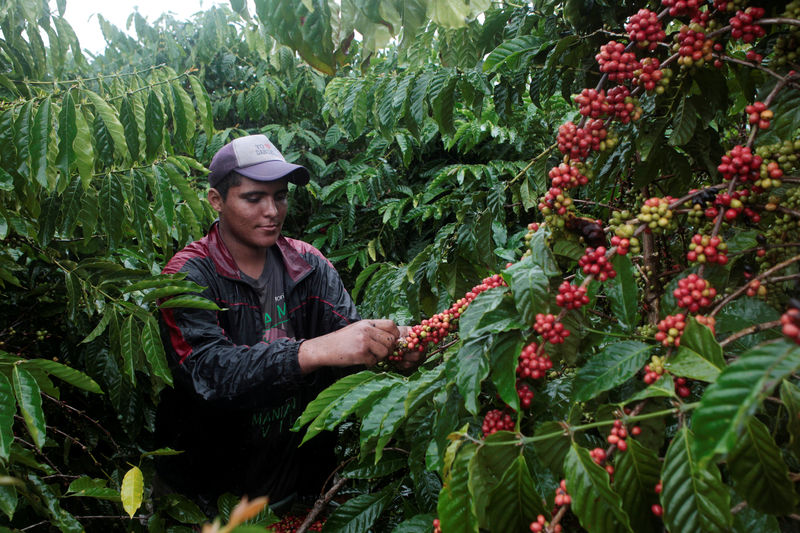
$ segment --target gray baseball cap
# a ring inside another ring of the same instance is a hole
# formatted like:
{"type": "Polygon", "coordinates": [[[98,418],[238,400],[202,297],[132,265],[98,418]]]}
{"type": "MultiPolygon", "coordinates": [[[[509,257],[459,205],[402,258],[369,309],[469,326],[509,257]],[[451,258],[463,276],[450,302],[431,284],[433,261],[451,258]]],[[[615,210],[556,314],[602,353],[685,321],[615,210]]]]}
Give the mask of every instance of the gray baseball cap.
{"type": "Polygon", "coordinates": [[[255,134],[235,139],[224,146],[215,154],[209,166],[210,172],[208,176],[210,187],[215,187],[232,171],[251,179],[259,181],[272,181],[284,178],[297,185],[306,185],[310,178],[308,170],[302,166],[288,163],[278,149],[262,134],[255,134]]]}

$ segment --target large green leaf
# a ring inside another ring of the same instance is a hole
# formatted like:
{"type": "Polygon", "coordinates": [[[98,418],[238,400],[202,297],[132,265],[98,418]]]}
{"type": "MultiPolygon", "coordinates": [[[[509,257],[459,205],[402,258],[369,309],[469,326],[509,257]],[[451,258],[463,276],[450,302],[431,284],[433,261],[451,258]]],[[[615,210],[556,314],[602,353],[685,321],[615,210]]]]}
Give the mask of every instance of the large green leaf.
{"type": "Polygon", "coordinates": [[[653,347],[638,341],[622,341],[608,346],[599,353],[594,355],[585,366],[578,371],[575,381],[575,391],[574,400],[579,401],[585,401],[593,398],[600,393],[611,389],[623,383],[635,375],[642,367],[650,356],[653,347]]]}
{"type": "Polygon", "coordinates": [[[459,336],[463,339],[469,339],[483,336],[489,333],[497,333],[514,329],[525,329],[526,325],[522,323],[512,300],[505,292],[505,288],[500,287],[487,290],[477,295],[459,319],[459,336]]]}
{"type": "Polygon", "coordinates": [[[718,468],[713,464],[703,466],[698,463],[693,452],[694,436],[688,428],[683,427],[677,433],[667,451],[662,471],[662,489],[661,500],[664,512],[664,521],[669,531],[701,531],[711,533],[729,531],[732,524],[732,516],[730,512],[730,496],[727,488],[722,482],[718,468]]]}
{"type": "Polygon", "coordinates": [[[519,398],[516,388],[516,370],[520,354],[524,343],[524,339],[519,331],[501,332],[494,338],[490,358],[490,373],[492,381],[496,386],[501,399],[514,410],[519,410],[519,398]]]}
{"type": "Polygon", "coordinates": [[[56,161],[56,166],[61,173],[61,179],[66,183],[70,181],[70,169],[76,158],[73,146],[74,141],[77,134],[76,117],[76,111],[71,92],[68,90],[61,103],[61,110],[59,114],[58,127],[58,153],[56,161]]]}
{"type": "Polygon", "coordinates": [[[630,330],[638,324],[639,320],[638,308],[639,304],[639,293],[638,286],[634,277],[634,268],[630,258],[626,255],[615,254],[612,259],[612,263],[617,274],[615,278],[606,281],[605,288],[613,313],[624,327],[630,330]]]}
{"type": "Polygon", "coordinates": [[[34,377],[26,370],[17,365],[13,371],[13,385],[19,411],[26,425],[28,432],[37,448],[41,449],[45,442],[46,436],[46,427],[44,414],[42,410],[42,402],[40,389],[34,377]]]}
{"type": "Polygon", "coordinates": [[[131,385],[135,385],[135,364],[139,348],[140,332],[134,315],[129,315],[124,321],[120,329],[120,354],[122,358],[122,371],[127,377],[131,385]]]}
{"type": "Polygon", "coordinates": [[[793,484],[789,477],[789,470],[783,460],[780,448],[776,445],[766,426],[754,416],[745,426],[745,430],[728,458],[727,464],[736,491],[752,508],[765,513],[782,515],[792,513],[797,499],[793,484]]]}
{"type": "Polygon", "coordinates": [[[572,500],[571,509],[575,514],[584,528],[591,532],[614,532],[625,531],[632,532],[628,515],[622,507],[622,501],[619,495],[610,486],[608,473],[601,467],[594,462],[587,450],[573,443],[566,457],[564,467],[567,490],[572,500]]]}
{"type": "Polygon", "coordinates": [[[164,380],[167,384],[172,385],[172,375],[168,366],[164,349],[160,336],[157,321],[150,315],[142,328],[141,344],[147,360],[153,373],[157,376],[164,380]]]}
{"type": "MultiPolygon", "coordinates": [[[[5,468],[0,463],[0,479],[4,479],[0,484],[0,510],[8,516],[9,520],[12,519],[18,503],[18,495],[14,483],[22,481],[11,478],[5,468]]],[[[11,530],[7,530],[2,533],[10,533],[11,530]]],[[[0,531],[2,531],[2,527],[0,527],[0,531]]]]}
{"type": "Polygon", "coordinates": [[[106,500],[115,501],[120,501],[120,492],[112,488],[107,487],[107,481],[102,479],[94,479],[88,476],[82,476],[70,483],[67,491],[69,496],[74,496],[89,497],[106,500]]]}
{"type": "Polygon", "coordinates": [[[502,67],[516,68],[521,57],[529,54],[534,55],[552,44],[550,41],[543,42],[539,36],[529,35],[523,35],[505,41],[496,47],[485,59],[482,66],[484,72],[489,73],[493,72],[502,67]]]}
{"type": "Polygon", "coordinates": [[[5,375],[0,373],[0,458],[4,463],[8,460],[14,435],[12,430],[16,408],[16,401],[12,387],[5,375]]]}
{"type": "Polygon", "coordinates": [[[655,532],[661,530],[658,523],[651,511],[651,505],[657,503],[658,499],[655,488],[659,481],[661,466],[656,452],[641,444],[635,439],[628,439],[626,452],[619,454],[616,459],[614,482],[614,489],[622,498],[623,508],[629,515],[633,530],[639,533],[650,531],[655,532]]]}
{"type": "Polygon", "coordinates": [[[380,461],[382,454],[383,448],[388,442],[404,418],[405,412],[405,401],[409,391],[408,382],[398,381],[388,393],[382,397],[381,401],[372,404],[368,412],[362,415],[360,438],[361,453],[362,457],[375,446],[375,462],[380,461]]]}
{"type": "Polygon", "coordinates": [[[745,425],[766,396],[779,384],[782,379],[800,367],[800,346],[784,340],[754,348],[742,355],[719,375],[716,381],[707,388],[700,403],[692,418],[692,425],[695,430],[696,437],[694,452],[701,463],[707,461],[715,454],[727,454],[734,446],[745,425]]]}
{"type": "Polygon", "coordinates": [[[138,124],[131,98],[126,97],[121,101],[120,112],[120,120],[123,126],[128,149],[134,161],[139,160],[141,149],[139,142],[139,131],[138,124]]]}
{"type": "Polygon", "coordinates": [[[74,516],[61,507],[59,497],[51,486],[46,484],[40,477],[29,471],[27,476],[29,492],[36,497],[41,505],[38,509],[44,509],[51,525],[57,527],[64,533],[80,533],[84,531],[84,527],[80,524],[74,516]]]}
{"type": "Polygon", "coordinates": [[[492,531],[524,531],[536,518],[540,514],[547,515],[542,498],[537,492],[527,464],[523,455],[519,454],[507,469],[498,483],[490,493],[487,514],[488,527],[492,531]]]}
{"type": "Polygon", "coordinates": [[[316,398],[307,405],[304,411],[293,426],[292,431],[299,431],[302,427],[321,415],[329,411],[338,398],[346,395],[367,382],[378,378],[378,374],[369,370],[365,370],[354,374],[351,374],[337,381],[318,394],[316,398]]]}
{"type": "Polygon", "coordinates": [[[379,492],[372,494],[363,494],[349,500],[339,507],[329,516],[322,529],[323,533],[353,533],[370,531],[375,521],[383,511],[386,506],[395,496],[398,484],[394,483],[387,486],[379,492]]]}
{"type": "Polygon", "coordinates": [[[481,407],[478,401],[478,396],[481,390],[481,383],[488,375],[491,350],[495,337],[491,335],[470,339],[463,343],[456,357],[452,357],[447,363],[448,367],[448,377],[454,379],[463,398],[465,407],[470,413],[477,415],[481,407]]]}
{"type": "Polygon", "coordinates": [[[31,162],[31,173],[34,179],[45,189],[49,188],[47,173],[47,158],[48,146],[52,120],[50,105],[50,97],[44,99],[38,108],[31,128],[29,149],[31,162]]]}
{"type": "Polygon", "coordinates": [[[213,112],[210,100],[201,82],[193,75],[188,76],[196,102],[198,111],[200,115],[200,121],[204,131],[209,139],[214,135],[213,112]]]}
{"type": "Polygon", "coordinates": [[[103,220],[112,247],[120,243],[123,235],[123,222],[125,218],[123,189],[118,175],[108,172],[103,179],[99,197],[99,213],[103,220]]]}
{"type": "Polygon", "coordinates": [[[697,322],[693,317],[687,321],[686,327],[680,339],[680,347],[678,353],[667,361],[667,367],[675,375],[709,382],[713,382],[721,371],[726,367],[721,347],[708,327],[697,322]]]}
{"type": "Polygon", "coordinates": [[[786,428],[790,436],[790,444],[796,455],[800,456],[800,389],[788,380],[784,380],[781,385],[780,395],[781,400],[786,408],[788,417],[786,428]]]}
{"type": "Polygon", "coordinates": [[[513,293],[515,306],[524,322],[528,324],[533,324],[537,313],[547,313],[550,299],[548,294],[549,284],[549,279],[542,269],[533,263],[533,257],[529,256],[517,262],[503,272],[513,293]]]}
{"type": "Polygon", "coordinates": [[[23,366],[42,370],[74,386],[92,393],[102,394],[103,392],[99,385],[87,375],[80,371],[58,362],[47,359],[40,358],[27,360],[21,365],[23,366]]]}
{"type": "Polygon", "coordinates": [[[397,525],[392,531],[391,533],[429,533],[435,516],[431,514],[423,514],[421,515],[417,515],[405,520],[397,525]]]}
{"type": "Polygon", "coordinates": [[[155,91],[149,91],[146,109],[146,126],[145,130],[146,138],[146,157],[148,161],[154,159],[156,155],[160,152],[163,141],[164,115],[162,106],[155,91]]]}
{"type": "Polygon", "coordinates": [[[203,296],[197,295],[184,294],[170,298],[159,305],[159,309],[172,308],[187,308],[204,309],[217,311],[222,310],[216,303],[203,296]]]}
{"type": "Polygon", "coordinates": [[[92,180],[95,162],[95,154],[93,146],[91,130],[82,112],[78,110],[75,115],[76,134],[72,146],[75,153],[78,171],[82,181],[84,189],[88,189],[92,180]]]}
{"type": "Polygon", "coordinates": [[[128,155],[127,146],[123,127],[117,115],[116,110],[101,97],[95,93],[85,88],[81,90],[88,95],[97,112],[102,119],[113,141],[115,156],[121,159],[127,159],[128,155]]]}
{"type": "Polygon", "coordinates": [[[534,441],[534,447],[539,460],[557,476],[563,476],[564,461],[570,449],[571,442],[569,434],[559,422],[553,421],[547,421],[540,424],[536,429],[534,433],[534,438],[539,438],[552,435],[552,437],[534,441]]]}
{"type": "Polygon", "coordinates": [[[460,440],[450,443],[447,454],[454,458],[443,480],[443,485],[439,495],[437,508],[442,530],[451,533],[478,533],[478,524],[474,505],[469,488],[470,461],[476,452],[477,447],[475,443],[460,440]]]}

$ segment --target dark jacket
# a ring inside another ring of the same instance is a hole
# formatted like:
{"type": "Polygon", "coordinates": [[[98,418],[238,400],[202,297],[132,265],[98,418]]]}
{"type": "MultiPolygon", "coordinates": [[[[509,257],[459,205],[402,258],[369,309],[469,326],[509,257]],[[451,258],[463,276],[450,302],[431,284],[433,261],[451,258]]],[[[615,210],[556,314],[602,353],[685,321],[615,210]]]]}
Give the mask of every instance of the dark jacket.
{"type": "Polygon", "coordinates": [[[174,378],[174,389],[164,389],[158,411],[156,435],[162,445],[185,451],[181,455],[158,458],[158,471],[167,483],[179,491],[212,500],[225,491],[252,497],[266,494],[275,502],[300,489],[314,467],[321,457],[312,440],[298,450],[302,434],[288,431],[310,400],[337,377],[332,369],[324,369],[302,376],[297,355],[302,340],[328,334],[360,318],[334,267],[314,246],[281,236],[276,244],[286,270],[284,289],[287,313],[296,337],[263,341],[264,324],[256,291],[240,278],[240,271],[221,239],[216,223],[206,237],[187,246],[170,260],[163,273],[186,272],[186,278],[208,288],[200,294],[217,303],[222,311],[181,308],[161,310],[162,335],[174,378]]]}

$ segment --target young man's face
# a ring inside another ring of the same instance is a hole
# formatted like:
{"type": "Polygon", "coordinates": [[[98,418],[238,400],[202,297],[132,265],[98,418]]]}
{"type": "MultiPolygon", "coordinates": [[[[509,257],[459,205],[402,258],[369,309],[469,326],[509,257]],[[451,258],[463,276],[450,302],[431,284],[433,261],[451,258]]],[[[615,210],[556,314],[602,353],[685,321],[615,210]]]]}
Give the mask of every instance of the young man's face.
{"type": "Polygon", "coordinates": [[[268,182],[261,182],[242,177],[240,184],[229,189],[225,201],[215,189],[210,189],[208,198],[212,206],[219,214],[220,220],[225,232],[225,238],[234,240],[229,245],[238,245],[250,248],[266,248],[275,244],[280,233],[287,214],[288,204],[288,180],[284,179],[268,182]]]}

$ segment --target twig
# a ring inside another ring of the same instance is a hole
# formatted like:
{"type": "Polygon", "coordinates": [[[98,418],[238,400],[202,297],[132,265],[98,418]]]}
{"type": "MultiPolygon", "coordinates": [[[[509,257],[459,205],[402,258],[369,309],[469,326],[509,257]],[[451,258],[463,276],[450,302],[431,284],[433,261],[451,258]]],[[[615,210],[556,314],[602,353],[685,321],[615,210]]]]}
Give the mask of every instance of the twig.
{"type": "MultiPolygon", "coordinates": [[[[760,281],[770,276],[774,272],[778,271],[800,260],[800,254],[775,265],[755,278],[753,279],[760,281]]],[[[726,297],[718,304],[715,307],[709,315],[710,317],[714,317],[721,309],[725,304],[739,296],[747,290],[749,283],[748,283],[738,289],[726,297]]]]}
{"type": "Polygon", "coordinates": [[[743,500],[739,503],[733,507],[731,508],[730,513],[734,515],[740,512],[741,511],[747,506],[747,502],[743,500]]]}
{"type": "Polygon", "coordinates": [[[551,521],[549,526],[545,529],[547,533],[553,533],[555,530],[555,526],[558,525],[561,520],[566,512],[568,506],[564,505],[559,510],[556,514],[551,521]]]}
{"type": "Polygon", "coordinates": [[[119,446],[115,441],[108,430],[107,430],[96,420],[90,417],[83,411],[71,406],[67,403],[53,397],[46,393],[43,393],[42,396],[56,403],[60,406],[91,422],[95,426],[102,431],[117,451],[121,448],[119,446]]]}
{"type": "Polygon", "coordinates": [[[780,320],[777,320],[754,325],[743,329],[731,335],[723,340],[719,343],[721,347],[724,347],[730,343],[744,336],[754,333],[780,326],[781,324],[780,320]]]}
{"type": "Polygon", "coordinates": [[[336,481],[336,482],[326,494],[317,500],[302,524],[297,528],[296,533],[305,533],[324,508],[338,491],[349,479],[342,477],[336,481]]]}

